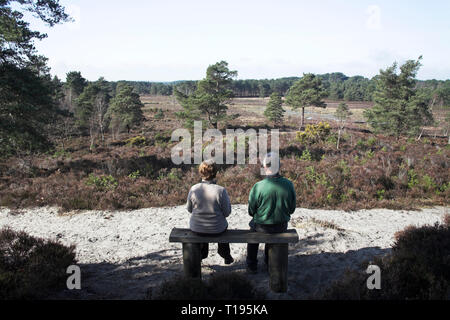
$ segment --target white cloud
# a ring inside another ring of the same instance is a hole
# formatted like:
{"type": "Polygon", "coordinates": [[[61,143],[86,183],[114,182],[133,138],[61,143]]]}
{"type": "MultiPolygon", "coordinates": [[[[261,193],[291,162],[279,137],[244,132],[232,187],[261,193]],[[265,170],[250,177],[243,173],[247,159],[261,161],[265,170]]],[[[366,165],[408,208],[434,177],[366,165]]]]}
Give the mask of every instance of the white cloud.
{"type": "Polygon", "coordinates": [[[370,30],[379,30],[382,28],[381,21],[381,8],[377,5],[370,5],[366,10],[366,14],[368,15],[368,19],[366,21],[366,27],[370,30]]]}

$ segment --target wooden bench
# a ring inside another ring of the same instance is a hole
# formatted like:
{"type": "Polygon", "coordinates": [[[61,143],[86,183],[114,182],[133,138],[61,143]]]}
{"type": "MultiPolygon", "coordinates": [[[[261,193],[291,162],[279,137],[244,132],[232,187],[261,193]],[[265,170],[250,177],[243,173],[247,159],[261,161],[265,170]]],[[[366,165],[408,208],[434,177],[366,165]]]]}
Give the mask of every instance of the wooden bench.
{"type": "Polygon", "coordinates": [[[271,290],[275,292],[287,292],[288,252],[288,244],[298,242],[299,238],[295,229],[290,229],[283,233],[271,234],[253,232],[249,230],[228,230],[224,233],[218,236],[200,236],[187,229],[174,228],[171,233],[169,238],[169,242],[181,242],[183,246],[183,261],[185,277],[201,278],[201,260],[200,243],[263,243],[268,244],[268,268],[270,280],[269,281],[271,290]]]}

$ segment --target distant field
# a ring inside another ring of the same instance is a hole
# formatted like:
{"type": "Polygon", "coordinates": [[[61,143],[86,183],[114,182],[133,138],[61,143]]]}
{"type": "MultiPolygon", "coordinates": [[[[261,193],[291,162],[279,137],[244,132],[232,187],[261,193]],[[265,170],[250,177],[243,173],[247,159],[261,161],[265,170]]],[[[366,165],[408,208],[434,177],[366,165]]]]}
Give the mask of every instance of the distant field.
{"type": "MultiPolygon", "coordinates": [[[[251,121],[264,121],[266,120],[263,114],[269,99],[270,98],[234,98],[229,108],[229,113],[233,114],[238,113],[246,120],[251,121]]],[[[156,108],[165,110],[176,111],[182,110],[182,108],[174,97],[166,96],[154,96],[144,95],[140,97],[145,106],[144,112],[156,108]]],[[[341,101],[336,101],[326,100],[327,108],[306,108],[305,113],[306,117],[313,121],[318,120],[334,120],[333,114],[341,101]]],[[[346,102],[353,114],[350,121],[363,122],[364,120],[362,113],[366,109],[372,106],[373,102],[346,102]]],[[[289,106],[283,105],[286,111],[286,118],[291,118],[290,120],[294,120],[293,118],[300,118],[300,110],[293,110],[289,106]]]]}
{"type": "MultiPolygon", "coordinates": [[[[267,121],[263,114],[269,99],[270,98],[234,98],[229,108],[229,114],[239,114],[240,116],[232,125],[256,126],[267,125],[267,121]]],[[[309,107],[305,109],[305,117],[306,123],[315,123],[321,121],[329,121],[333,126],[336,121],[334,115],[338,106],[342,101],[326,100],[327,108],[319,108],[309,107]]],[[[145,104],[144,115],[153,109],[158,108],[172,112],[182,110],[182,108],[174,97],[170,96],[157,96],[143,95],[140,100],[145,104]]],[[[372,107],[374,102],[348,101],[344,101],[348,105],[352,113],[348,125],[350,127],[356,127],[362,129],[370,129],[367,125],[363,114],[364,110],[372,107]]],[[[292,110],[290,106],[282,105],[286,111],[284,123],[286,130],[290,131],[289,128],[293,129],[297,129],[300,122],[301,110],[292,110]]],[[[437,126],[425,128],[424,134],[442,136],[444,130],[438,125],[444,118],[444,110],[436,107],[433,111],[437,126]]]]}

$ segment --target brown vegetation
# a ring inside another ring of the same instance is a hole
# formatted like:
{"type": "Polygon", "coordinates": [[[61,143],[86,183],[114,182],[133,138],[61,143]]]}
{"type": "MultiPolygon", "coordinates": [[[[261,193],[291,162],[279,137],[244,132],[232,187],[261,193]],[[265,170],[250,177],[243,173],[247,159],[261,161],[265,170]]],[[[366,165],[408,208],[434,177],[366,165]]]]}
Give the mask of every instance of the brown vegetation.
{"type": "Polygon", "coordinates": [[[370,264],[379,266],[381,273],[381,289],[368,290],[366,283],[368,275],[365,270],[368,264],[362,265],[362,271],[355,270],[349,271],[338,281],[316,298],[335,300],[429,300],[442,299],[446,300],[450,299],[450,222],[448,214],[442,224],[437,224],[433,226],[409,227],[395,235],[396,240],[392,248],[392,252],[384,257],[377,257],[370,264]]]}
{"type": "MultiPolygon", "coordinates": [[[[13,208],[52,205],[58,206],[66,211],[80,209],[131,209],[184,204],[190,187],[201,180],[196,165],[175,166],[171,160],[171,148],[175,143],[170,142],[171,132],[182,125],[173,113],[180,107],[169,98],[156,97],[152,100],[145,96],[144,112],[146,120],[140,128],[121,134],[114,140],[107,136],[104,144],[99,145],[90,153],[89,137],[64,137],[64,148],[55,149],[53,153],[9,158],[0,162],[0,205],[13,208]],[[162,108],[164,117],[155,119],[162,108]]],[[[370,134],[365,125],[352,123],[342,135],[340,149],[336,149],[336,127],[330,121],[332,129],[312,140],[304,139],[295,133],[298,120],[287,117],[280,135],[280,151],[282,158],[282,174],[293,181],[297,194],[297,206],[309,208],[330,208],[353,209],[381,207],[392,208],[410,208],[431,205],[448,205],[450,197],[449,162],[450,151],[445,138],[429,136],[419,140],[402,138],[398,139],[370,134]]],[[[258,165],[221,165],[217,177],[218,183],[226,187],[233,203],[247,203],[249,190],[261,178],[258,165]]],[[[241,117],[228,124],[228,128],[270,128],[265,122],[264,117],[249,111],[242,105],[233,105],[229,112],[247,113],[256,119],[253,123],[242,123],[241,117]]]]}
{"type": "Polygon", "coordinates": [[[66,247],[56,242],[33,237],[23,232],[18,232],[8,229],[2,229],[0,232],[0,300],[9,299],[29,299],[44,298],[53,291],[64,288],[67,276],[66,271],[67,267],[75,263],[75,257],[74,246],[66,247]]]}

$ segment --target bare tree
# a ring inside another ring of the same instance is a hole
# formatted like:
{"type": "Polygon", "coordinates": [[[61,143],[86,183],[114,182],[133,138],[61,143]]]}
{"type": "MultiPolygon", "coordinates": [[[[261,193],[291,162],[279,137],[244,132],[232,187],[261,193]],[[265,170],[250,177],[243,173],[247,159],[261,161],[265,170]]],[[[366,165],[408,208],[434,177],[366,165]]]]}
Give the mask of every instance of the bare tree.
{"type": "Polygon", "coordinates": [[[353,113],[349,111],[348,105],[345,103],[340,103],[335,113],[335,115],[338,120],[338,132],[337,149],[339,149],[341,135],[341,131],[344,129],[347,122],[349,118],[352,114],[353,113]]]}

